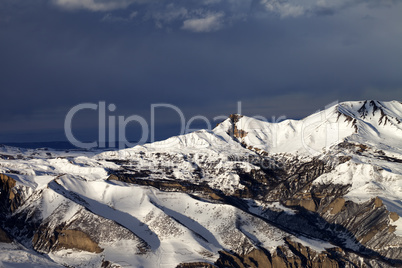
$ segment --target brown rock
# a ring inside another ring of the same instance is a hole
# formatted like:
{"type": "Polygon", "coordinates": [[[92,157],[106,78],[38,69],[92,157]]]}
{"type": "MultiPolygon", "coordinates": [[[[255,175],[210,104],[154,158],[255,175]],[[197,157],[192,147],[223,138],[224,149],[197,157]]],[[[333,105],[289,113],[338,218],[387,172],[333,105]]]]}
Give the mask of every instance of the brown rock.
{"type": "Polygon", "coordinates": [[[57,248],[77,249],[81,250],[95,253],[99,253],[103,251],[103,249],[98,246],[87,234],[81,231],[75,230],[63,230],[59,233],[58,237],[58,241],[57,248]]]}
{"type": "Polygon", "coordinates": [[[256,268],[261,267],[270,268],[272,267],[268,257],[267,256],[262,250],[258,249],[254,249],[244,257],[244,263],[249,267],[256,268]]]}
{"type": "Polygon", "coordinates": [[[302,207],[310,211],[311,211],[315,212],[317,208],[315,203],[314,200],[310,199],[308,200],[301,200],[299,204],[302,207]]]}
{"type": "Polygon", "coordinates": [[[243,265],[242,261],[239,256],[236,256],[225,251],[219,251],[220,257],[216,262],[215,264],[219,267],[230,267],[245,268],[244,263],[243,265]]]}
{"type": "Polygon", "coordinates": [[[223,198],[219,196],[215,193],[211,192],[213,193],[209,193],[210,198],[214,200],[223,200],[223,198]]]}
{"type": "Polygon", "coordinates": [[[391,212],[390,215],[391,220],[395,221],[394,222],[398,220],[399,219],[399,215],[397,213],[393,212],[391,212]]]}
{"type": "Polygon", "coordinates": [[[339,266],[339,265],[335,260],[327,258],[319,258],[319,259],[313,262],[311,267],[316,268],[338,268],[339,266]]]}
{"type": "Polygon", "coordinates": [[[381,199],[377,197],[376,197],[374,201],[374,204],[376,208],[383,206],[383,203],[381,199]]]}
{"type": "Polygon", "coordinates": [[[7,213],[12,212],[20,205],[21,201],[21,197],[13,192],[13,188],[15,187],[16,183],[16,181],[10,177],[3,174],[0,174],[0,214],[3,213],[7,213]]]}
{"type": "Polygon", "coordinates": [[[286,263],[283,259],[283,258],[280,257],[276,255],[272,259],[272,267],[277,268],[286,268],[288,267],[286,263]]]}
{"type": "Polygon", "coordinates": [[[3,190],[5,190],[10,189],[14,187],[16,183],[16,181],[10,177],[3,174],[0,174],[0,181],[2,189],[3,190]]]}
{"type": "Polygon", "coordinates": [[[237,128],[236,124],[239,120],[239,119],[243,117],[243,116],[235,114],[231,114],[229,117],[232,123],[232,129],[233,133],[231,133],[234,137],[239,138],[244,138],[248,133],[245,131],[237,128]]]}
{"type": "Polygon", "coordinates": [[[314,212],[317,210],[317,207],[314,201],[315,200],[309,199],[302,199],[300,200],[287,200],[285,204],[287,206],[299,206],[304,208],[307,210],[314,212]]]}
{"type": "Polygon", "coordinates": [[[339,213],[344,207],[345,203],[345,199],[343,198],[337,198],[328,205],[329,206],[325,208],[324,213],[328,211],[332,214],[334,215],[339,213]]]}
{"type": "Polygon", "coordinates": [[[106,179],[109,180],[117,180],[118,182],[119,179],[116,175],[112,174],[106,179]]]}
{"type": "Polygon", "coordinates": [[[376,228],[373,228],[361,238],[361,242],[363,245],[367,243],[370,240],[378,233],[387,228],[387,224],[383,223],[384,224],[376,225],[376,228]]]}
{"type": "MultiPolygon", "coordinates": [[[[267,256],[263,250],[255,248],[248,253],[244,255],[238,256],[237,254],[231,253],[224,251],[220,251],[220,257],[215,264],[221,268],[225,267],[247,268],[245,267],[255,268],[262,267],[266,268],[277,267],[281,266],[273,266],[270,260],[270,256],[267,256]]],[[[283,259],[281,257],[277,256],[278,257],[276,261],[277,264],[284,263],[283,259]]]]}
{"type": "Polygon", "coordinates": [[[13,241],[5,231],[1,228],[0,229],[0,242],[3,243],[11,243],[13,241]]]}
{"type": "Polygon", "coordinates": [[[388,232],[392,233],[396,231],[396,226],[391,225],[390,227],[389,225],[388,232]]]}

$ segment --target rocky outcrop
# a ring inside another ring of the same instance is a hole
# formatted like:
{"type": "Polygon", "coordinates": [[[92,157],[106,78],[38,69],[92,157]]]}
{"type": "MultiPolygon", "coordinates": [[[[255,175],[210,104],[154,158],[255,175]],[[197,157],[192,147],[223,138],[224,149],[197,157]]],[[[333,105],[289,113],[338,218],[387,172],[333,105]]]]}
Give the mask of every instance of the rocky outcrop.
{"type": "Polygon", "coordinates": [[[56,249],[64,249],[62,248],[71,249],[76,249],[95,253],[99,253],[103,251],[103,249],[99,247],[97,243],[96,243],[85,233],[81,231],[77,230],[61,230],[58,234],[58,243],[56,249]]]}
{"type": "Polygon", "coordinates": [[[402,247],[401,245],[402,239],[394,234],[394,229],[392,225],[391,214],[383,204],[380,198],[378,197],[361,204],[357,204],[347,200],[344,204],[344,208],[337,213],[323,213],[322,216],[327,222],[341,226],[349,231],[349,236],[353,237],[358,243],[364,247],[363,252],[373,252],[370,254],[382,256],[384,261],[390,260],[390,263],[398,263],[402,266],[402,247]]]}
{"type": "MultiPolygon", "coordinates": [[[[261,267],[268,268],[313,267],[320,268],[343,267],[344,262],[337,261],[332,252],[327,251],[319,253],[298,243],[294,242],[289,239],[286,239],[286,245],[277,247],[273,253],[260,249],[255,249],[245,255],[240,256],[236,254],[223,251],[219,252],[220,256],[215,264],[220,268],[231,267],[247,268],[248,267],[256,268],[261,267]]],[[[339,249],[333,249],[332,251],[336,250],[340,253],[345,254],[339,249]]]]}
{"type": "Polygon", "coordinates": [[[95,253],[99,253],[103,251],[95,241],[93,241],[89,235],[79,230],[66,229],[66,227],[62,225],[57,226],[54,229],[48,224],[41,226],[37,231],[33,237],[32,242],[35,249],[41,252],[45,252],[56,251],[63,249],[68,249],[81,250],[95,253]]]}
{"type": "Polygon", "coordinates": [[[229,117],[231,124],[231,129],[230,129],[228,134],[232,137],[236,138],[237,139],[241,139],[247,136],[247,132],[243,130],[238,128],[237,125],[238,122],[243,116],[236,114],[231,114],[229,117]]]}
{"type": "Polygon", "coordinates": [[[89,235],[81,231],[77,230],[67,230],[60,226],[56,228],[53,232],[50,237],[44,240],[42,234],[46,234],[49,230],[46,229],[46,227],[42,227],[34,236],[32,242],[36,249],[47,247],[48,251],[57,251],[63,249],[68,249],[81,250],[95,253],[99,253],[103,251],[103,249],[99,247],[97,243],[92,240],[89,235]],[[44,243],[46,245],[40,245],[44,243]]]}
{"type": "Polygon", "coordinates": [[[0,174],[0,242],[9,243],[13,241],[9,234],[2,228],[6,223],[7,216],[8,216],[18,208],[22,204],[23,200],[23,195],[19,189],[16,189],[16,181],[12,178],[3,174],[0,174]]]}
{"type": "Polygon", "coordinates": [[[5,215],[13,212],[22,202],[22,196],[17,189],[14,188],[16,184],[16,181],[10,177],[3,174],[0,174],[0,214],[1,214],[5,215]]]}
{"type": "Polygon", "coordinates": [[[313,212],[317,210],[317,205],[315,201],[313,199],[311,193],[308,193],[304,194],[297,194],[291,199],[286,201],[285,204],[286,206],[290,207],[299,206],[309,211],[313,211],[313,212]]]}
{"type": "Polygon", "coordinates": [[[244,255],[239,255],[233,252],[221,251],[219,252],[220,256],[215,265],[220,268],[236,267],[237,268],[246,268],[250,267],[255,268],[259,267],[270,268],[287,268],[300,267],[323,268],[354,267],[400,267],[401,265],[397,263],[393,264],[378,259],[373,256],[373,258],[362,258],[362,256],[354,253],[345,251],[338,247],[329,248],[321,252],[318,252],[297,242],[292,241],[290,238],[285,238],[285,245],[279,246],[273,251],[270,252],[263,249],[255,249],[244,255]]]}
{"type": "Polygon", "coordinates": [[[345,206],[345,202],[346,202],[344,198],[340,197],[332,201],[329,205],[324,207],[323,209],[323,213],[329,212],[329,213],[333,215],[337,214],[343,210],[345,206]]]}
{"type": "Polygon", "coordinates": [[[391,212],[390,215],[391,220],[394,222],[398,220],[399,219],[399,215],[396,213],[395,212],[391,212]]]}

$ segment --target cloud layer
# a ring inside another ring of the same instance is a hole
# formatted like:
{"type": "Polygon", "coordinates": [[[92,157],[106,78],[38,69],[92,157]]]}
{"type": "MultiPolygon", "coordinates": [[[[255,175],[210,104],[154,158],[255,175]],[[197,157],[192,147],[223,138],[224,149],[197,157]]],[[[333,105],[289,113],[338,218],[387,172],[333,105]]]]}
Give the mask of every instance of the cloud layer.
{"type": "Polygon", "coordinates": [[[223,27],[223,20],[224,14],[222,13],[217,13],[215,14],[207,14],[205,17],[188,19],[184,20],[183,23],[182,29],[188,30],[196,32],[207,32],[216,31],[223,27]]]}
{"type": "Polygon", "coordinates": [[[197,32],[210,32],[220,30],[234,22],[256,17],[267,16],[277,16],[282,19],[292,18],[331,15],[357,5],[373,6],[384,5],[391,5],[395,4],[395,0],[382,1],[376,0],[341,0],[337,1],[323,0],[183,0],[179,1],[151,0],[51,0],[53,4],[63,9],[70,10],[86,10],[94,12],[109,12],[105,17],[104,21],[114,22],[129,21],[135,18],[140,21],[153,20],[157,28],[167,28],[171,29],[173,25],[182,25],[176,28],[186,30],[197,32]],[[120,12],[125,9],[130,12],[122,16],[120,12]],[[119,15],[112,14],[117,11],[119,15]]]}

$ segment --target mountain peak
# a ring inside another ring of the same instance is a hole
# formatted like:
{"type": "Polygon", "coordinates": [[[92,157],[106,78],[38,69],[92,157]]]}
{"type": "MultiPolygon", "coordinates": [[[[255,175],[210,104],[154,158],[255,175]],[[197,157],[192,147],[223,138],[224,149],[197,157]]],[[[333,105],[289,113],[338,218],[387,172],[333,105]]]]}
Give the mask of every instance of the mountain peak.
{"type": "Polygon", "coordinates": [[[401,123],[402,106],[400,102],[395,101],[387,102],[383,102],[375,100],[366,100],[364,101],[355,101],[343,102],[332,106],[326,109],[313,114],[301,120],[292,120],[290,119],[272,123],[257,118],[236,114],[231,114],[228,119],[221,123],[214,129],[214,133],[218,134],[226,133],[234,140],[240,143],[245,147],[264,151],[272,153],[318,153],[327,148],[343,141],[347,138],[361,142],[368,140],[375,140],[380,137],[385,138],[401,131],[401,123]]]}
{"type": "Polygon", "coordinates": [[[375,128],[384,127],[388,125],[393,125],[397,127],[395,128],[400,128],[401,119],[402,107],[401,102],[395,101],[384,102],[375,100],[364,100],[366,101],[352,102],[346,102],[340,103],[337,107],[338,113],[345,116],[348,120],[353,122],[353,125],[356,129],[356,133],[358,128],[357,121],[364,122],[371,125],[375,128]]]}

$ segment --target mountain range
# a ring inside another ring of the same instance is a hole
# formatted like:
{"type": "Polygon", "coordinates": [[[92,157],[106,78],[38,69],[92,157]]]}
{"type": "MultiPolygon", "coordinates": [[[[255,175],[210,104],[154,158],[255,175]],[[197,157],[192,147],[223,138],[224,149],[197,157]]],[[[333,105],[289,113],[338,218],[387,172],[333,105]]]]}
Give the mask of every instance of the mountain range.
{"type": "Polygon", "coordinates": [[[201,130],[160,141],[114,151],[95,151],[36,149],[26,149],[2,145],[0,149],[0,267],[347,267],[402,267],[402,103],[398,101],[381,102],[369,100],[338,103],[301,120],[286,120],[276,123],[269,123],[258,118],[232,114],[212,130],[201,130]]]}

